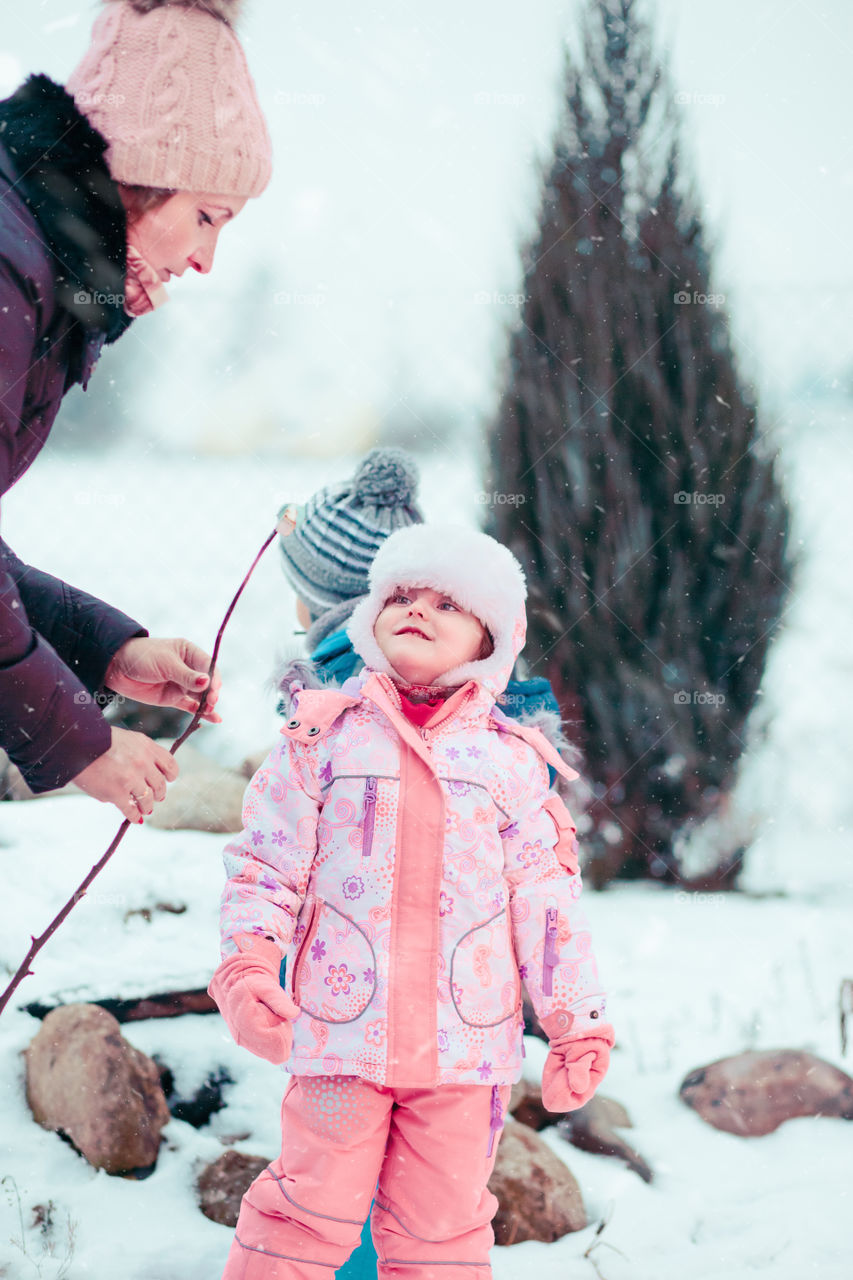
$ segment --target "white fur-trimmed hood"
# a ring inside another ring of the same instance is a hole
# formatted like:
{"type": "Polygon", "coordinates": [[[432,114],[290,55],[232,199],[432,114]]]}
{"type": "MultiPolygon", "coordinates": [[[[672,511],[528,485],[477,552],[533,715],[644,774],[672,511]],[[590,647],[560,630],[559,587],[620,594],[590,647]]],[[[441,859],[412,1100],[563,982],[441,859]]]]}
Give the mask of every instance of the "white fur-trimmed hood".
{"type": "Polygon", "coordinates": [[[482,532],[462,527],[421,524],[398,530],[381,546],[370,568],[368,595],[356,606],[346,628],[354,648],[369,668],[394,676],[398,675],[382,652],[373,634],[374,623],[395,587],[427,587],[450,595],[465,610],[472,613],[489,629],[495,648],[488,658],[463,664],[446,672],[435,683],[453,687],[473,678],[496,697],[504,690],[526,635],[526,587],[522,568],[508,549],[482,532]]]}

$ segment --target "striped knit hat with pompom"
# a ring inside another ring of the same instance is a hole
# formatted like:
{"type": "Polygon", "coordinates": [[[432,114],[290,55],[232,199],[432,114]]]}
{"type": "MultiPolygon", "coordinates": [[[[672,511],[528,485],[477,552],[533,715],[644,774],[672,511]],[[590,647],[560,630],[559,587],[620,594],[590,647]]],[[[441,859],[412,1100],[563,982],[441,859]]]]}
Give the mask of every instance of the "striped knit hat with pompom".
{"type": "Polygon", "coordinates": [[[110,144],[105,157],[113,180],[129,185],[248,198],[261,195],[271,176],[272,148],[246,57],[234,30],[242,0],[105,0],[94,25],[90,45],[65,85],[78,108],[110,144]]]}
{"type": "Polygon", "coordinates": [[[314,618],[342,602],[362,596],[367,591],[370,567],[380,546],[397,530],[424,522],[416,503],[418,473],[412,456],[397,448],[376,448],[366,455],[351,480],[327,487],[312,496],[298,511],[296,527],[288,536],[279,538],[284,573],[314,618]]]}

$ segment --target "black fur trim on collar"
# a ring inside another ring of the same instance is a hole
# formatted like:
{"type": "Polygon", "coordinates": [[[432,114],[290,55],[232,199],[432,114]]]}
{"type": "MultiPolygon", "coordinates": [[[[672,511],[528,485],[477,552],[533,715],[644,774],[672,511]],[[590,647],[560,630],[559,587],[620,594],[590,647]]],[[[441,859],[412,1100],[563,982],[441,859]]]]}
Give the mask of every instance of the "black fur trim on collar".
{"type": "Polygon", "coordinates": [[[126,261],[126,213],[104,157],[108,143],[79,110],[68,92],[45,75],[32,75],[8,98],[0,102],[0,138],[21,176],[16,188],[21,193],[39,225],[52,255],[57,303],[90,334],[103,333],[107,343],[115,341],[132,321],[123,308],[126,261]]]}

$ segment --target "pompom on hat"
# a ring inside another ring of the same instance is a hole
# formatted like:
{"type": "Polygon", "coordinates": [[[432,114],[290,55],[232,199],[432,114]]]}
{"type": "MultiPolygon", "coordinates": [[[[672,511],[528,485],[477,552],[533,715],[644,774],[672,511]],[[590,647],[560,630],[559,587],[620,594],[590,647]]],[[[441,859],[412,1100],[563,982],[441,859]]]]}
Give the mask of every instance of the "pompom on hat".
{"type": "Polygon", "coordinates": [[[242,6],[237,0],[105,0],[94,25],[89,48],[65,85],[79,109],[110,144],[105,157],[113,179],[123,184],[251,198],[261,195],[271,177],[272,153],[270,138],[244,53],[233,28],[242,6]]]}
{"type": "Polygon", "coordinates": [[[470,528],[422,524],[403,529],[390,536],[377,553],[370,570],[368,595],[356,605],[346,629],[354,648],[368,668],[399,678],[377,642],[373,631],[378,616],[396,589],[426,587],[450,596],[462,608],[476,616],[487,629],[493,641],[493,651],[487,658],[474,660],[451,669],[436,679],[435,685],[456,686],[474,678],[496,698],[503,691],[526,638],[526,586],[523,570],[510,550],[486,534],[470,528]]]}
{"type": "Polygon", "coordinates": [[[315,618],[329,609],[362,596],[368,590],[368,573],[378,549],[398,530],[423,521],[423,517],[415,502],[419,475],[413,458],[401,449],[390,447],[373,448],[363,459],[351,480],[321,488],[301,507],[296,509],[293,532],[279,539],[283,570],[293,588],[315,618]]]}

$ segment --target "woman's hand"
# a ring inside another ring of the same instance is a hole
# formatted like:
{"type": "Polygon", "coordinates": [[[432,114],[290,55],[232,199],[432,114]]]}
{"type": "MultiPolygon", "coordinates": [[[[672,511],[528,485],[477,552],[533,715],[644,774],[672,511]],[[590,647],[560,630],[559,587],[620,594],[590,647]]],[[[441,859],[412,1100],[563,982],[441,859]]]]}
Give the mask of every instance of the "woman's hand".
{"type": "MultiPolygon", "coordinates": [[[[207,674],[211,659],[201,648],[184,638],[171,639],[136,637],[127,641],[112,658],[105,677],[105,686],[116,693],[146,704],[168,706],[195,713],[198,707],[202,693],[208,684],[207,674]]],[[[213,680],[201,719],[213,723],[221,723],[221,717],[213,711],[221,686],[219,671],[214,671],[213,680]]]]}
{"type": "Polygon", "coordinates": [[[73,779],[74,784],[94,798],[116,806],[125,818],[134,823],[142,823],[142,817],[152,812],[154,802],[165,799],[167,781],[173,781],[178,775],[178,766],[173,755],[142,733],[111,727],[112,740],[110,749],[95,760],[73,779]]]}

